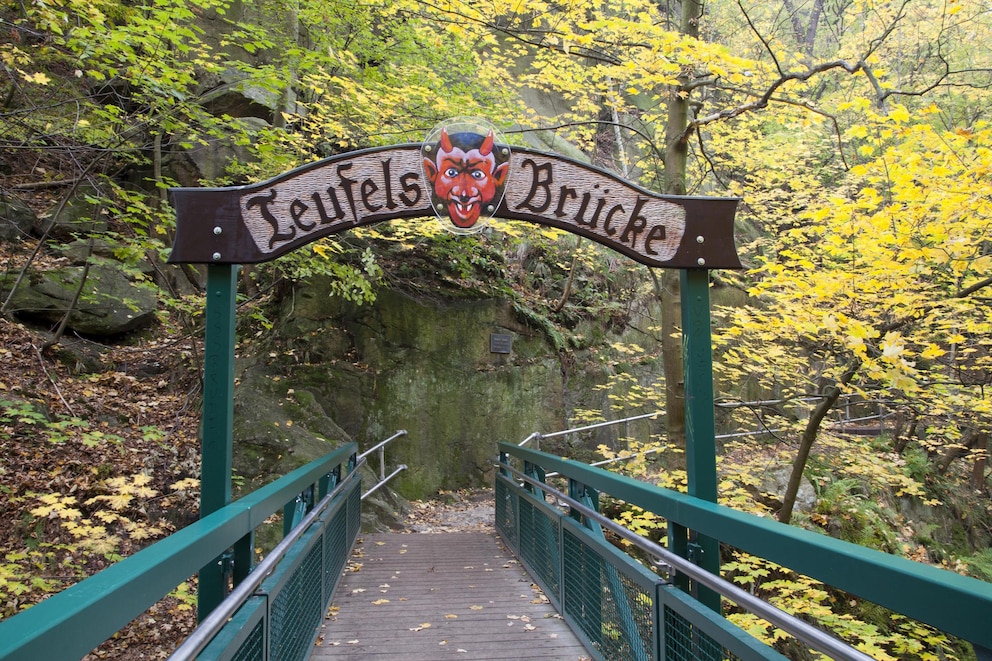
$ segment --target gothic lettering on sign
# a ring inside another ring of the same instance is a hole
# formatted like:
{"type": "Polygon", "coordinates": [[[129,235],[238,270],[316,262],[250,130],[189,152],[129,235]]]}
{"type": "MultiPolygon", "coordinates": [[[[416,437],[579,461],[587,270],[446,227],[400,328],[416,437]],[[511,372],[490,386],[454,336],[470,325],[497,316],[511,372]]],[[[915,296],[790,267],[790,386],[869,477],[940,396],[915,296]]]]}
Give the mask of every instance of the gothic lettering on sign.
{"type": "Polygon", "coordinates": [[[543,221],[591,237],[602,243],[629,253],[633,252],[658,262],[665,262],[674,258],[686,230],[686,213],[682,206],[648,193],[608,174],[571,161],[544,154],[514,153],[511,168],[514,186],[507,191],[504,201],[510,216],[524,220],[543,221]]]}
{"type": "Polygon", "coordinates": [[[253,263],[270,260],[321,237],[365,225],[398,218],[436,218],[462,231],[475,231],[489,217],[533,222],[577,233],[623,253],[646,265],[676,268],[740,268],[732,233],[736,199],[660,196],[596,168],[551,154],[500,145],[490,134],[477,135],[475,141],[441,133],[437,142],[402,145],[343,154],[303,167],[258,185],[212,189],[182,188],[170,191],[177,213],[177,235],[170,261],[174,263],[253,263]],[[464,191],[469,175],[475,183],[464,191]]]}
{"type": "Polygon", "coordinates": [[[323,168],[308,170],[294,176],[279,180],[262,190],[254,190],[241,195],[242,218],[258,249],[265,254],[278,252],[280,247],[298,244],[311,237],[315,238],[379,220],[401,209],[427,212],[429,201],[423,187],[416,152],[408,150],[365,153],[323,168]]]}

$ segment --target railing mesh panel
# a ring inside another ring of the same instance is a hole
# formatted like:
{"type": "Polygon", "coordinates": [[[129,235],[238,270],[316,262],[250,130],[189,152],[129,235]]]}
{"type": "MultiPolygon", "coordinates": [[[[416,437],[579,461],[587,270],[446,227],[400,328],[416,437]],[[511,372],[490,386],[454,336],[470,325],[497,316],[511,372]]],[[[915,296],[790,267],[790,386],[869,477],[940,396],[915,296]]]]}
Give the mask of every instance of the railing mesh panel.
{"type": "Polygon", "coordinates": [[[558,597],[560,593],[560,526],[556,516],[549,515],[528,499],[521,497],[518,501],[520,548],[520,559],[526,563],[539,580],[548,597],[557,605],[558,597]]]}
{"type": "Polygon", "coordinates": [[[665,661],[738,661],[738,657],[730,653],[718,643],[694,626],[676,611],[666,606],[663,614],[665,635],[664,646],[665,652],[664,657],[665,661]]]}
{"type": "Polygon", "coordinates": [[[264,620],[259,620],[253,628],[251,632],[232,657],[232,661],[264,661],[265,657],[264,652],[264,620]]]}
{"type": "Polygon", "coordinates": [[[361,524],[361,497],[362,489],[360,480],[358,480],[352,489],[348,494],[347,510],[348,514],[347,520],[348,524],[347,531],[348,533],[347,540],[353,540],[357,537],[361,524]]]}
{"type": "Polygon", "coordinates": [[[575,623],[605,659],[628,660],[656,659],[655,643],[653,586],[646,586],[632,580],[614,564],[582,539],[574,535],[566,528],[563,532],[564,573],[563,610],[575,623]]]}
{"type": "Polygon", "coordinates": [[[517,535],[516,514],[516,501],[517,497],[504,480],[498,479],[495,484],[495,526],[508,545],[515,550],[518,548],[519,542],[517,535]]]}
{"type": "Polygon", "coordinates": [[[270,617],[270,658],[274,661],[297,661],[307,658],[311,641],[323,615],[323,606],[321,597],[322,583],[319,579],[322,572],[321,559],[322,552],[321,544],[314,544],[276,597],[272,605],[270,617]]]}
{"type": "Polygon", "coordinates": [[[500,474],[495,479],[496,527],[518,557],[595,659],[614,661],[786,661],[786,657],[743,631],[717,612],[713,611],[607,541],[600,531],[587,528],[533,492],[500,474]]]}
{"type": "Polygon", "coordinates": [[[346,525],[348,518],[348,507],[341,507],[336,511],[325,529],[323,536],[324,583],[323,592],[325,601],[329,600],[346,562],[349,549],[348,531],[346,525]]]}

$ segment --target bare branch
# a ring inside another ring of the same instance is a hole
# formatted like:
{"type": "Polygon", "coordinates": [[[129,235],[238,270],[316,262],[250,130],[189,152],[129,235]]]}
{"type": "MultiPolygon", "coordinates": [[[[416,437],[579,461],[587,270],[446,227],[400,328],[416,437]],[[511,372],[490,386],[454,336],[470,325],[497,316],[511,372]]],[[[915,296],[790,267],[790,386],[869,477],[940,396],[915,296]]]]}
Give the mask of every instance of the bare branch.
{"type": "MultiPolygon", "coordinates": [[[[438,11],[440,15],[447,14],[457,17],[460,21],[448,21],[452,23],[470,22],[484,27],[495,32],[503,34],[529,46],[546,49],[573,57],[586,58],[598,62],[614,65],[621,65],[621,59],[597,49],[573,44],[567,48],[561,45],[557,45],[545,40],[547,36],[563,37],[562,33],[549,29],[524,29],[502,24],[497,20],[487,20],[455,10],[450,7],[442,7],[430,2],[423,2],[425,6],[438,11]],[[532,35],[540,38],[533,38],[532,35]]],[[[446,22],[439,16],[432,16],[431,21],[436,22],[446,22]]]]}
{"type": "MultiPolygon", "coordinates": [[[[768,101],[799,107],[825,118],[831,122],[837,143],[837,148],[841,158],[845,170],[849,170],[850,166],[846,159],[844,151],[842,133],[836,116],[823,110],[818,108],[808,101],[798,101],[785,97],[776,95],[771,97],[768,101]]],[[[746,95],[757,96],[755,92],[738,87],[724,84],[714,86],[715,88],[746,95]]]]}
{"type": "Polygon", "coordinates": [[[912,0],[903,0],[903,1],[896,15],[884,31],[877,37],[871,41],[868,50],[862,56],[862,61],[867,61],[877,48],[888,38],[898,25],[906,16],[905,10],[912,0]]]}
{"type": "Polygon", "coordinates": [[[64,397],[60,388],[57,382],[52,376],[47,368],[44,357],[42,355],[41,351],[36,345],[32,344],[32,348],[34,349],[41,368],[47,378],[53,387],[60,400],[68,412],[70,416],[75,416],[75,412],[64,397]]]}
{"type": "Polygon", "coordinates": [[[955,293],[954,298],[968,298],[970,295],[987,287],[992,286],[992,276],[979,281],[974,284],[955,293]]]}
{"type": "Polygon", "coordinates": [[[701,154],[708,165],[710,174],[725,188],[729,188],[728,184],[722,179],[718,173],[715,165],[710,154],[707,153],[702,136],[702,133],[697,131],[696,135],[701,154]]]}
{"type": "Polygon", "coordinates": [[[782,76],[786,75],[774,52],[769,43],[755,25],[747,11],[740,0],[738,0],[737,4],[744,17],[755,36],[759,39],[772,59],[778,72],[782,76]]]}
{"type": "Polygon", "coordinates": [[[684,91],[691,91],[697,88],[715,84],[719,78],[716,76],[711,74],[695,78],[688,82],[684,83],[680,88],[684,91]]]}
{"type": "Polygon", "coordinates": [[[523,133],[543,131],[553,131],[557,129],[590,125],[605,126],[614,126],[628,131],[639,136],[646,141],[650,149],[659,160],[664,161],[664,156],[655,143],[654,138],[641,130],[627,124],[605,120],[574,122],[567,122],[552,126],[543,126],[542,128],[510,130],[506,132],[511,133],[523,133]]]}
{"type": "Polygon", "coordinates": [[[770,84],[768,88],[759,95],[756,91],[751,95],[759,97],[751,102],[728,108],[694,120],[690,123],[682,139],[687,140],[690,133],[707,124],[736,117],[742,114],[767,107],[771,101],[775,100],[775,93],[788,82],[795,81],[805,81],[818,74],[834,69],[841,69],[853,74],[863,69],[862,62],[852,63],[842,60],[828,61],[802,71],[784,74],[770,84]]]}

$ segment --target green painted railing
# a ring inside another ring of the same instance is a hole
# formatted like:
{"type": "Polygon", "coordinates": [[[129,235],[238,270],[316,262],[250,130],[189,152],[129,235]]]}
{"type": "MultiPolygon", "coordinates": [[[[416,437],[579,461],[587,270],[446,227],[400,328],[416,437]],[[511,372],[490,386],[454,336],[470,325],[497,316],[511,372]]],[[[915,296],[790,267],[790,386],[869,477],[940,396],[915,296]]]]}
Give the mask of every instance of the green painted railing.
{"type": "MultiPolygon", "coordinates": [[[[979,659],[986,659],[992,642],[992,584],[746,513],[580,463],[512,444],[499,444],[501,465],[520,464],[525,474],[540,477],[553,472],[569,480],[569,492],[583,493],[593,505],[601,492],[667,519],[670,528],[677,526],[786,567],[974,644],[979,659]]],[[[601,659],[619,659],[782,658],[770,648],[764,654],[713,609],[703,608],[685,593],[662,587],[654,596],[650,583],[661,584],[650,572],[632,569],[600,545],[575,543],[589,538],[567,515],[546,506],[543,497],[534,498],[504,471],[496,476],[496,526],[567,620],[601,659]],[[609,615],[607,610],[625,602],[644,613],[609,615]],[[592,595],[594,603],[581,599],[571,606],[569,601],[582,594],[592,595]],[[662,607],[651,620],[648,605],[662,607]],[[701,650],[704,642],[715,645],[709,651],[701,650]],[[592,588],[575,582],[580,575],[592,588]]],[[[696,584],[682,587],[694,592],[696,584]]]]}
{"type": "Polygon", "coordinates": [[[198,661],[266,661],[273,658],[282,661],[304,661],[308,659],[325,613],[335,591],[360,528],[362,487],[357,471],[349,474],[305,516],[302,520],[232,593],[228,596],[172,654],[169,661],[187,661],[194,658],[198,661]]]}
{"type": "MultiPolygon", "coordinates": [[[[349,443],[203,518],[164,539],[13,617],[0,622],[0,661],[30,661],[81,658],[170,592],[199,568],[215,562],[229,564],[231,548],[252,538],[255,529],[281,508],[289,515],[300,510],[295,506],[306,493],[315,500],[323,497],[347,474],[355,469],[357,444],[349,443]]],[[[350,540],[326,542],[338,546],[347,543],[346,555],[359,528],[356,513],[346,527],[350,540]]],[[[313,542],[305,535],[304,550],[312,549],[313,542]]],[[[239,568],[233,576],[247,575],[247,568],[239,568]]],[[[293,555],[287,559],[287,568],[297,561],[293,555]]],[[[316,631],[311,630],[301,634],[309,639],[316,631]]]]}

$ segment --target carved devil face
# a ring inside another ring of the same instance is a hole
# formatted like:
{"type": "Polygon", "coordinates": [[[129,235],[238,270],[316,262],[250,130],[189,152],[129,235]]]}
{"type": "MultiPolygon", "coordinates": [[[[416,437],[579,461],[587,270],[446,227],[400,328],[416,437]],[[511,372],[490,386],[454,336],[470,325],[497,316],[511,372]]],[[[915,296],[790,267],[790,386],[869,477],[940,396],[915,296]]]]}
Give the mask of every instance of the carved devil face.
{"type": "MultiPolygon", "coordinates": [[[[464,139],[453,140],[446,129],[442,129],[436,155],[433,159],[425,158],[423,162],[425,174],[432,184],[435,195],[445,206],[452,223],[460,228],[468,228],[474,225],[482,215],[483,207],[493,201],[497,193],[497,189],[503,185],[509,168],[509,163],[498,164],[494,152],[494,135],[491,130],[477,147],[472,147],[464,139]]],[[[482,135],[466,134],[477,139],[482,135]]]]}

